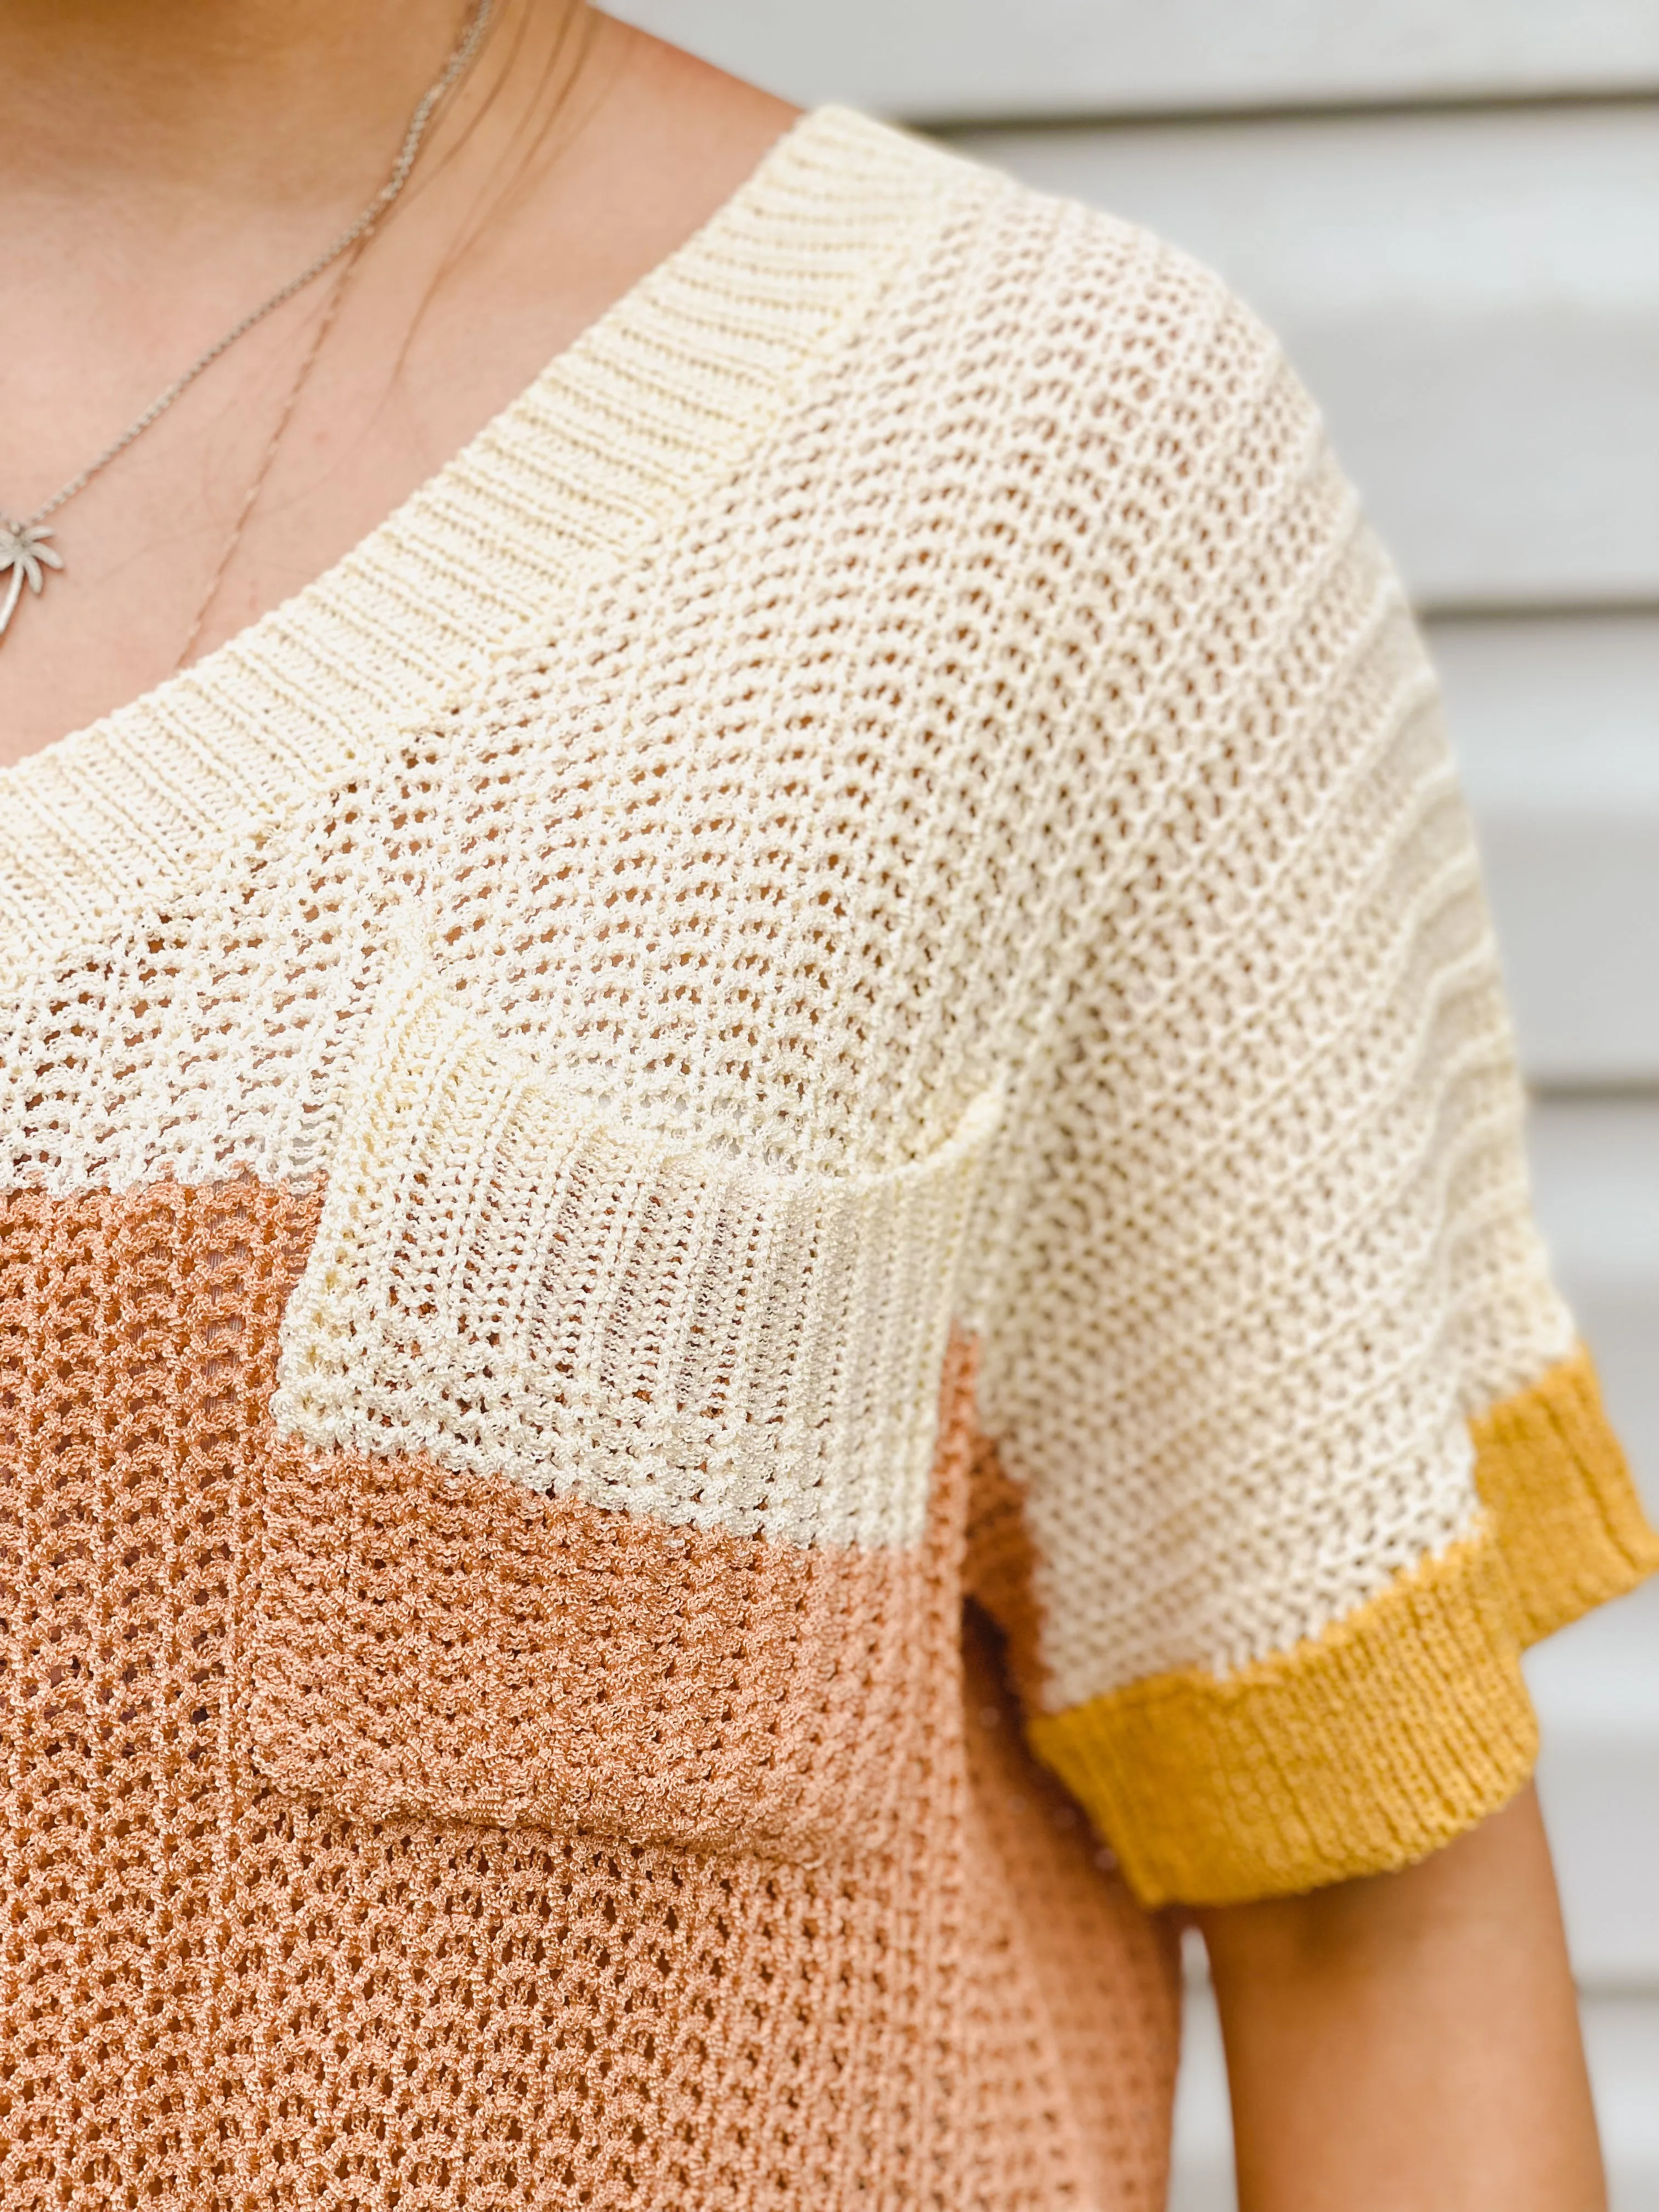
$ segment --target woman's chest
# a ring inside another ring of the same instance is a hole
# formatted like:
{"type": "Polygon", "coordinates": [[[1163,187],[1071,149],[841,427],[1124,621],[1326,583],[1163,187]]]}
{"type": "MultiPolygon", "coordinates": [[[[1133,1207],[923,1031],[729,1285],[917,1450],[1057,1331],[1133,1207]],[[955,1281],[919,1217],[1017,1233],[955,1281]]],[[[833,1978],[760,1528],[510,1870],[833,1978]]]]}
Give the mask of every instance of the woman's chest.
{"type": "Polygon", "coordinates": [[[233,859],[198,896],[29,986],[12,1008],[10,1291],[39,1322],[12,1381],[15,1403],[56,1409],[14,1429],[9,1476],[34,1558],[90,1560],[46,1640],[87,1646],[118,1615],[136,1649],[179,1633],[165,1556],[196,1494],[239,1517],[227,1710],[258,1773],[354,1810],[602,1827],[637,1839],[816,1853],[878,1819],[889,1782],[860,1747],[920,1726],[952,1644],[972,1370],[959,1308],[981,1190],[1005,1119],[1007,1036],[974,1011],[996,1001],[926,884],[936,826],[871,825],[819,775],[770,790],[731,759],[671,782],[614,747],[580,763],[506,739],[419,753],[233,859]],[[149,1443],[114,1443],[43,1518],[30,1507],[46,1467],[70,1468],[53,1421],[109,1396],[148,1411],[149,1443]],[[135,1480],[151,1499],[155,1555],[122,1597],[121,1498],[135,1480]]]}

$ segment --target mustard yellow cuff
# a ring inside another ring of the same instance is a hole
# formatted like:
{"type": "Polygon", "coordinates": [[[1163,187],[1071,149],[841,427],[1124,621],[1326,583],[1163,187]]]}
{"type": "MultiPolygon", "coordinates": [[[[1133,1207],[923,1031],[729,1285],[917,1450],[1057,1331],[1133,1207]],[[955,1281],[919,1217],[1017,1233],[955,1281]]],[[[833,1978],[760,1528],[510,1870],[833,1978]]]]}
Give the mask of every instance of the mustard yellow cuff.
{"type": "Polygon", "coordinates": [[[1659,1541],[1648,1527],[1602,1413],[1589,1358],[1578,1354],[1474,1425],[1484,1521],[1469,1536],[1401,1573],[1381,1594],[1311,1639],[1223,1677],[1194,1667],[1151,1678],[1030,1723],[1033,1747],[1094,1816],[1143,1903],[1222,1904],[1302,1890],[1409,1863],[1445,1844],[1504,1803],[1527,1779],[1536,1753],[1535,1725],[1518,1664],[1522,1644],[1634,1584],[1659,1564],[1659,1541]]]}
{"type": "Polygon", "coordinates": [[[1492,1516],[1515,1588],[1522,1642],[1534,1643],[1602,1602],[1625,1594],[1659,1567],[1659,1540],[1645,1517],[1619,1443],[1607,1419],[1591,1358],[1583,1348],[1549,1371],[1538,1384],[1502,1402],[1472,1423],[1479,1492],[1492,1516]]]}

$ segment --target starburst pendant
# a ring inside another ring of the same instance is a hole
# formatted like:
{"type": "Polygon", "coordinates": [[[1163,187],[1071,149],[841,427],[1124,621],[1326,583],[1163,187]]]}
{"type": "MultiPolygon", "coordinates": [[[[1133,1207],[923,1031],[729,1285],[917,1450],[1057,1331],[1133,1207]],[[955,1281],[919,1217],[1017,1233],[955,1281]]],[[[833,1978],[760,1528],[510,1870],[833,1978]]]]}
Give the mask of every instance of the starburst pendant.
{"type": "Polygon", "coordinates": [[[46,568],[61,571],[64,566],[62,556],[46,543],[54,532],[27,523],[15,524],[0,516],[0,576],[10,572],[0,609],[0,638],[3,638],[16,609],[25,581],[37,596],[42,589],[46,568]]]}

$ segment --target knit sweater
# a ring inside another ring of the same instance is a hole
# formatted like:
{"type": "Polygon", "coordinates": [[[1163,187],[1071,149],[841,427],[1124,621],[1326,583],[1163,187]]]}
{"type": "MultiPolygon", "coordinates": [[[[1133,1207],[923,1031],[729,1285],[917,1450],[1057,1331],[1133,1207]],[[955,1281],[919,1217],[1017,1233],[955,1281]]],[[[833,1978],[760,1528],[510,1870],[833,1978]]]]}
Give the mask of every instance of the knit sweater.
{"type": "Polygon", "coordinates": [[[1273,342],[1209,274],[1130,226],[1030,192],[873,124],[831,110],[799,124],[744,188],[344,562],[200,665],[0,779],[4,1938],[0,2000],[0,2207],[640,2208],[640,2212],[1099,2212],[1162,2202],[1178,2010],[1164,1902],[1251,1899],[1402,1864],[1477,1821],[1522,1784],[1534,1753],[1519,1650],[1659,1559],[1529,1220],[1511,1042],[1469,834],[1407,609],[1273,342]]]}

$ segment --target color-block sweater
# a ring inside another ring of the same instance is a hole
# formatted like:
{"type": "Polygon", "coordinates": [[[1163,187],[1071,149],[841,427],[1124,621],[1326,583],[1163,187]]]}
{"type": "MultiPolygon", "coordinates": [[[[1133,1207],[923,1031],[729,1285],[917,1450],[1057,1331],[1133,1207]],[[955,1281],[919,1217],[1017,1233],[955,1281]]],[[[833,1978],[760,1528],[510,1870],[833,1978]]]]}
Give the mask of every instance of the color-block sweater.
{"type": "Polygon", "coordinates": [[[741,191],[346,561],[193,670],[0,780],[3,1749],[0,2207],[641,2208],[641,2212],[1097,2212],[1162,2200],[1177,2003],[1162,1904],[1284,1893],[1412,1860],[1504,1802],[1534,1757],[1522,1644],[1636,1580],[1657,1558],[1529,1220],[1511,1043],[1468,830],[1407,607],[1273,342],[1211,276],[1146,235],[831,110],[799,124],[741,191]]]}

